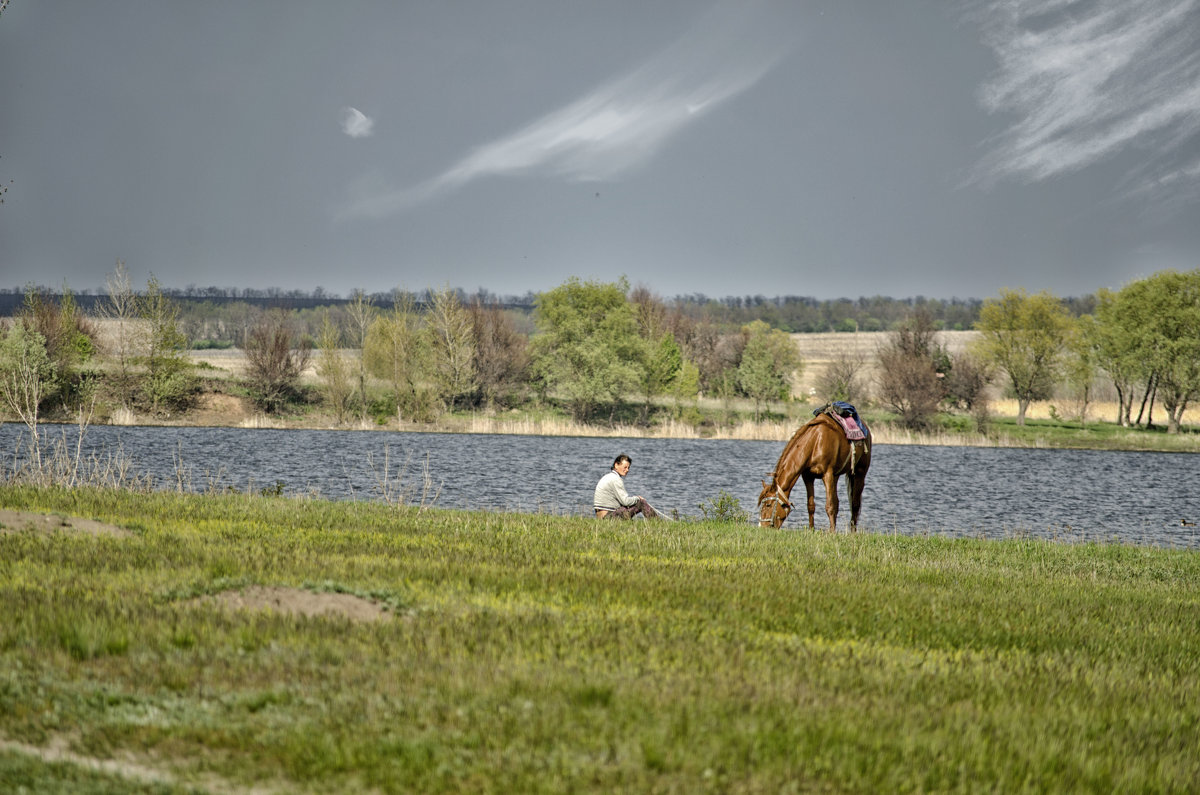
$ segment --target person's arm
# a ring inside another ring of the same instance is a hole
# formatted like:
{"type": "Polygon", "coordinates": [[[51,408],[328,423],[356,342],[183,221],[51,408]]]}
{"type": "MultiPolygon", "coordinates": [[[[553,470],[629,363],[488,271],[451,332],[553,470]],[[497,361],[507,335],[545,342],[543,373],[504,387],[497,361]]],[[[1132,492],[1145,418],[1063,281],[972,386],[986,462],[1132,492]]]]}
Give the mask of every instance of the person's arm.
{"type": "Polygon", "coordinates": [[[623,479],[618,475],[613,479],[615,480],[614,487],[615,494],[618,501],[622,506],[631,507],[637,504],[639,498],[636,496],[631,496],[627,493],[623,479]]]}

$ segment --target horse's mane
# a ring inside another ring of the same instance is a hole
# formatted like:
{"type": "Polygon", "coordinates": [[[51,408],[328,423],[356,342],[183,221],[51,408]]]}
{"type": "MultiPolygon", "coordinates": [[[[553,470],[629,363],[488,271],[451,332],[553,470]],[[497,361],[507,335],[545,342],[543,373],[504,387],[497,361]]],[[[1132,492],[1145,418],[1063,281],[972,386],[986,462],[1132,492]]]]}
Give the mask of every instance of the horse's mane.
{"type": "Polygon", "coordinates": [[[760,495],[760,503],[767,490],[772,484],[776,483],[780,465],[786,458],[788,453],[794,445],[798,444],[807,432],[811,430],[818,425],[823,424],[818,421],[826,412],[822,411],[809,420],[797,429],[784,447],[770,475],[770,483],[765,486],[763,491],[760,495]]]}
{"type": "Polygon", "coordinates": [[[820,421],[827,412],[822,411],[809,420],[795,431],[778,458],[775,469],[777,471],[780,463],[784,460],[789,450],[795,445],[799,443],[806,433],[820,425],[827,424],[820,421]]]}

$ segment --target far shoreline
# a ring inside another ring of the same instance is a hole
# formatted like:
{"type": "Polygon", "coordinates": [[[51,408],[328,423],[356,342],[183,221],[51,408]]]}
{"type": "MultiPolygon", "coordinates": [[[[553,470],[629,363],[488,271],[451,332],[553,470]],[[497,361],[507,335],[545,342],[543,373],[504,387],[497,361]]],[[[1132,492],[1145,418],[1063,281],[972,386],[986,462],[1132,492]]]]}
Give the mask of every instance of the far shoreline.
{"type": "MultiPolygon", "coordinates": [[[[462,434],[631,439],[683,439],[725,441],[759,441],[785,443],[809,413],[806,406],[800,418],[756,422],[743,421],[710,432],[674,420],[648,428],[632,425],[602,426],[581,424],[561,417],[535,419],[523,417],[509,419],[489,414],[457,415],[436,422],[378,423],[369,420],[341,423],[323,422],[324,417],[302,418],[271,416],[246,409],[232,412],[200,408],[180,417],[157,418],[129,413],[122,417],[85,421],[83,428],[98,427],[224,428],[250,430],[299,430],[337,432],[370,432],[462,434]]],[[[1035,423],[1026,426],[1019,435],[1009,432],[1017,428],[1011,416],[995,414],[996,421],[1004,420],[988,433],[958,433],[941,430],[926,432],[910,431],[879,420],[868,419],[876,445],[912,446],[1092,450],[1102,451],[1200,453],[1200,435],[1186,425],[1183,433],[1172,436],[1139,428],[1114,429],[1111,422],[1092,419],[1087,426],[1041,436],[1035,423]],[[1108,426],[1114,435],[1105,436],[1102,443],[1088,443],[1086,427],[1108,426]]],[[[52,426],[64,432],[81,423],[58,419],[40,421],[39,426],[52,426]]],[[[4,424],[24,425],[16,420],[3,420],[4,424]]],[[[1043,419],[1031,410],[1032,419],[1043,419]]]]}

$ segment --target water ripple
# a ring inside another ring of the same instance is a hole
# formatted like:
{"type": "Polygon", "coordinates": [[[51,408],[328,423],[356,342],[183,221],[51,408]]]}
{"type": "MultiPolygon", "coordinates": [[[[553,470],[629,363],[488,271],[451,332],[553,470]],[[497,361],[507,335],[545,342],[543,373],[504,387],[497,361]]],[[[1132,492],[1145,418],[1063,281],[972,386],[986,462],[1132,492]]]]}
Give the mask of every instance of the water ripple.
{"type": "MultiPolygon", "coordinates": [[[[420,490],[425,470],[434,484],[438,507],[589,515],[592,489],[618,452],[634,459],[627,483],[630,493],[643,495],[661,510],[695,517],[724,491],[752,510],[763,478],[773,467],[783,442],[676,439],[637,439],[348,431],[92,426],[85,437],[85,450],[102,455],[120,450],[164,488],[175,485],[181,468],[185,482],[197,491],[213,486],[255,490],[281,483],[288,493],[314,493],[333,499],[375,499],[385,456],[390,464],[390,480],[420,490]]],[[[1200,549],[1198,528],[1181,525],[1181,518],[1200,523],[1200,454],[876,445],[864,493],[863,528],[872,532],[999,538],[1022,536],[1080,541],[1112,541],[1200,549]]],[[[0,425],[0,449],[16,450],[25,427],[11,423],[0,425]]],[[[822,487],[817,486],[818,526],[824,521],[822,487]]],[[[800,527],[803,509],[790,516],[787,527],[800,527]]],[[[843,518],[849,510],[843,484],[843,518]]]]}

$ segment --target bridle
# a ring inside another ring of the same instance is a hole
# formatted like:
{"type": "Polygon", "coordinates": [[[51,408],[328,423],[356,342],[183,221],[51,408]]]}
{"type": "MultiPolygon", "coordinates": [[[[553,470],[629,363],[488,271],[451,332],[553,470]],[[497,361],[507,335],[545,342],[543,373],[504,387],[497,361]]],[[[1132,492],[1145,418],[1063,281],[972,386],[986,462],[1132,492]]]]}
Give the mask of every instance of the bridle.
{"type": "MultiPolygon", "coordinates": [[[[764,510],[767,506],[771,506],[771,516],[770,525],[774,527],[774,522],[780,506],[784,507],[789,514],[793,508],[793,505],[772,474],[772,484],[774,487],[774,493],[760,500],[759,504],[764,510]]],[[[760,526],[764,526],[762,515],[764,511],[760,511],[760,526]]]]}

